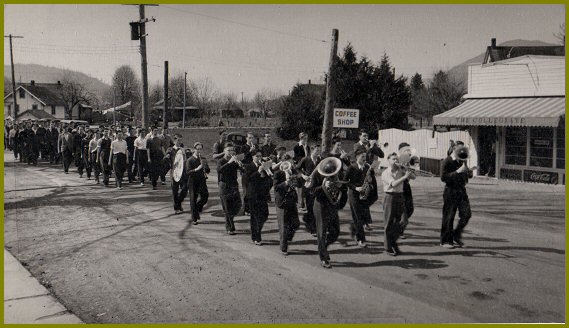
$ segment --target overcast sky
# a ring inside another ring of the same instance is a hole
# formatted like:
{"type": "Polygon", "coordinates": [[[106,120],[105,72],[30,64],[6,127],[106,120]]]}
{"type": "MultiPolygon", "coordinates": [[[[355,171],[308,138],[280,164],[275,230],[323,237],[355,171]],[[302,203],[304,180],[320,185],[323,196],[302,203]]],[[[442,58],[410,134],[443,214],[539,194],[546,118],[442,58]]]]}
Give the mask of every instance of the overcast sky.
{"type": "MultiPolygon", "coordinates": [[[[493,36],[499,43],[515,39],[536,40],[557,43],[554,35],[565,18],[565,5],[295,5],[161,5],[157,7],[146,7],[146,17],[155,16],[156,22],[147,23],[148,69],[150,84],[164,79],[164,61],[169,61],[170,76],[187,72],[189,80],[209,77],[221,92],[244,93],[246,98],[252,97],[256,91],[265,88],[287,93],[296,82],[321,82],[329,60],[331,32],[333,28],[339,29],[339,51],[351,42],[359,56],[364,55],[377,63],[386,52],[398,75],[412,76],[417,71],[427,78],[437,69],[448,69],[485,51],[493,36]]],[[[124,64],[131,65],[140,77],[139,41],[130,41],[129,21],[138,20],[138,7],[121,5],[4,5],[4,34],[23,35],[24,39],[14,39],[14,62],[19,63],[33,63],[80,71],[109,83],[116,68],[124,64]]],[[[4,64],[10,64],[9,45],[5,37],[4,48],[4,64]]]]}

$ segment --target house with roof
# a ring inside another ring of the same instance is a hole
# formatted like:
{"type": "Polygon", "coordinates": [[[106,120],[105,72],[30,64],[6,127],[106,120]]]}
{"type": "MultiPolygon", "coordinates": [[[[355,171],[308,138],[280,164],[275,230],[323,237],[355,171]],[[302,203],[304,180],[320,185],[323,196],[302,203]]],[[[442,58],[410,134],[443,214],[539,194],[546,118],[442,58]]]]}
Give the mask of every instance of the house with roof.
{"type": "MultiPolygon", "coordinates": [[[[433,125],[441,127],[467,129],[473,138],[478,156],[478,173],[504,179],[556,184],[565,184],[565,56],[527,54],[506,59],[501,58],[509,55],[504,51],[495,51],[489,48],[485,64],[471,64],[468,69],[468,90],[461,105],[433,117],[433,125]]],[[[514,53],[512,49],[507,53],[514,53]]]]}
{"type": "Polygon", "coordinates": [[[491,46],[488,46],[482,63],[487,64],[500,61],[523,56],[528,55],[551,56],[565,56],[565,46],[496,46],[496,38],[491,38],[491,46]]]}
{"type": "Polygon", "coordinates": [[[10,116],[18,120],[37,119],[65,119],[65,110],[66,104],[59,95],[59,91],[62,86],[61,82],[55,83],[37,83],[33,80],[28,84],[20,84],[16,89],[17,108],[14,108],[13,93],[10,93],[4,97],[4,117],[10,116]]]}

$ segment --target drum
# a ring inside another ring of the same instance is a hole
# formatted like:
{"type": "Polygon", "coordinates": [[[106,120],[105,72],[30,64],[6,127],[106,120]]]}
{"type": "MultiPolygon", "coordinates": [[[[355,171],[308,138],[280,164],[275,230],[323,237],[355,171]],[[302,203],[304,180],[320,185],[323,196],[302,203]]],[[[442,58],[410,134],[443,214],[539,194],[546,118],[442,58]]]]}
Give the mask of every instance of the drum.
{"type": "Polygon", "coordinates": [[[185,152],[183,150],[176,152],[176,154],[173,162],[172,173],[172,177],[175,182],[179,182],[182,178],[184,173],[185,157],[185,152]]]}

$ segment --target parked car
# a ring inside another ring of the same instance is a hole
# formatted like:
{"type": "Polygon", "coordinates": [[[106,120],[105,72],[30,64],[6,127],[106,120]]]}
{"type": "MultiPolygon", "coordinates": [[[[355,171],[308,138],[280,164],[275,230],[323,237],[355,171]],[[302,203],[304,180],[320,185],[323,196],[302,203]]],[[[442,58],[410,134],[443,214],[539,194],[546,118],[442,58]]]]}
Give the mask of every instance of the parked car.
{"type": "MultiPolygon", "coordinates": [[[[246,144],[246,133],[244,132],[230,132],[227,136],[227,141],[232,143],[235,144],[237,154],[242,153],[241,147],[246,144]]],[[[264,136],[262,136],[254,135],[254,143],[258,145],[262,144],[264,136]]]]}

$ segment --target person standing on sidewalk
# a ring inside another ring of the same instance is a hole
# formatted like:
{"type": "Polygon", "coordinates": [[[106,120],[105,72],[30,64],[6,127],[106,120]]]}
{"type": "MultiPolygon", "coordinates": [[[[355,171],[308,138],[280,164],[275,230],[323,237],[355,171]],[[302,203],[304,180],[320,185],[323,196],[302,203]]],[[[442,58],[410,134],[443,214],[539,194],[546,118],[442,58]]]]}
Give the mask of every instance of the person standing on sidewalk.
{"type": "Polygon", "coordinates": [[[385,226],[384,231],[384,246],[388,255],[395,256],[401,254],[397,244],[400,232],[400,224],[404,209],[403,182],[414,174],[409,170],[405,170],[399,163],[397,153],[393,153],[388,156],[388,168],[384,170],[381,176],[385,196],[383,205],[385,226]]]}
{"type": "Polygon", "coordinates": [[[208,200],[209,194],[206,182],[210,169],[205,158],[202,157],[201,153],[204,145],[200,142],[196,142],[194,145],[194,152],[186,161],[186,169],[188,173],[188,188],[192,219],[192,224],[196,225],[200,219],[200,214],[208,200]]]}
{"type": "Polygon", "coordinates": [[[454,150],[443,162],[441,166],[441,180],[445,183],[445,187],[443,195],[443,211],[440,241],[441,246],[448,248],[461,247],[464,245],[462,241],[462,232],[468,223],[471,216],[471,210],[468,196],[465,187],[468,182],[469,178],[472,178],[472,172],[468,167],[466,161],[466,157],[461,155],[461,152],[469,152],[462,141],[455,141],[454,150]],[[453,231],[454,219],[458,209],[460,219],[456,228],[453,231]]]}

